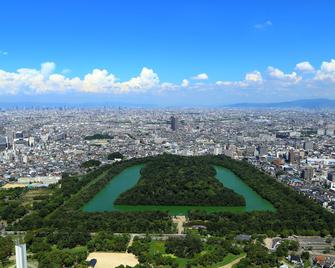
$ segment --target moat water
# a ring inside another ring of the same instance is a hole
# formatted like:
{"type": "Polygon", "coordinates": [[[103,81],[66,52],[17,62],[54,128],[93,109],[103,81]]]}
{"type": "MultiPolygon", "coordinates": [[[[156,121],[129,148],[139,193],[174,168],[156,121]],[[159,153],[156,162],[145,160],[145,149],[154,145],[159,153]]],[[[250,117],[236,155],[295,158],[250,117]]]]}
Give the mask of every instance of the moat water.
{"type": "Polygon", "coordinates": [[[258,194],[231,171],[220,166],[215,166],[216,172],[216,178],[226,187],[231,189],[245,198],[246,206],[242,207],[231,207],[209,206],[154,206],[140,205],[136,206],[132,205],[115,205],[114,202],[120,194],[135,186],[140,178],[140,171],[144,165],[135,165],[124,170],[113,178],[110,182],[87,203],[83,208],[84,211],[89,212],[118,211],[167,211],[172,215],[185,215],[189,210],[200,209],[208,212],[225,211],[234,212],[257,211],[275,211],[275,209],[271,203],[263,198],[258,194]]]}

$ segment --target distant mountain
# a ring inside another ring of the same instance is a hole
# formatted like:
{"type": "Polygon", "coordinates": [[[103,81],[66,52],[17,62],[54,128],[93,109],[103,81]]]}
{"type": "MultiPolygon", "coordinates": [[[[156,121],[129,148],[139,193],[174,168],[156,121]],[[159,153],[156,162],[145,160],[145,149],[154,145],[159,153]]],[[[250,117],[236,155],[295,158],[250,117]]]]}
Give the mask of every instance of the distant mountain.
{"type": "Polygon", "coordinates": [[[290,108],[311,109],[335,109],[335,100],[325,99],[306,99],[302,100],[299,100],[283,102],[269,103],[239,103],[230,105],[227,107],[234,108],[243,108],[264,109],[279,109],[290,108]]]}
{"type": "Polygon", "coordinates": [[[153,104],[136,104],[121,102],[94,102],[88,103],[90,102],[72,102],[64,103],[60,102],[56,103],[46,102],[16,102],[18,103],[12,102],[0,102],[0,109],[30,109],[34,108],[38,109],[49,108],[99,108],[103,107],[110,108],[124,107],[129,108],[157,108],[157,105],[153,104]]]}

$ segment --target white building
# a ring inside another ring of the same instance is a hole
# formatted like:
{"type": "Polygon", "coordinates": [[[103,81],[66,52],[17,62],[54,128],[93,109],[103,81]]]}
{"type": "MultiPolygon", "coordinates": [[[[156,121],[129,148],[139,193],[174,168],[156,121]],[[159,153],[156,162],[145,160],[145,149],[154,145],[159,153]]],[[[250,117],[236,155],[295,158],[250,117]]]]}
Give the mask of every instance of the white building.
{"type": "Polygon", "coordinates": [[[26,248],[26,244],[17,244],[15,245],[16,261],[16,268],[27,268],[27,259],[26,248]]]}

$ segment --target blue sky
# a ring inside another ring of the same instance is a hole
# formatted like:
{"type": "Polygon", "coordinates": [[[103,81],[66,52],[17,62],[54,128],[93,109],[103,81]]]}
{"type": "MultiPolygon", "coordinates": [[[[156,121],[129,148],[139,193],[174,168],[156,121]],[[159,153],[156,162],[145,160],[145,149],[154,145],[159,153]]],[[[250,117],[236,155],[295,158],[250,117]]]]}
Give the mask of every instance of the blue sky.
{"type": "Polygon", "coordinates": [[[161,105],[216,105],[237,102],[272,101],[322,97],[335,98],[335,48],[335,21],[333,15],[335,2],[323,0],[295,1],[239,1],[207,0],[131,1],[127,0],[111,1],[94,0],[88,1],[21,1],[1,1],[0,34],[0,101],[13,101],[35,100],[43,102],[51,98],[58,101],[78,101],[140,102],[161,105]]]}

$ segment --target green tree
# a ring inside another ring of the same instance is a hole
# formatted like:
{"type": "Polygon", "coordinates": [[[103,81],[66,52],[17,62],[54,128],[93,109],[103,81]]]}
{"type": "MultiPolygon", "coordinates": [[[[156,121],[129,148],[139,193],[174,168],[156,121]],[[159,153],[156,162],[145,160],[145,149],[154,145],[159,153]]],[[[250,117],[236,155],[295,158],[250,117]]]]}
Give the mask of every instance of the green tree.
{"type": "Polygon", "coordinates": [[[4,237],[0,236],[0,261],[3,265],[4,264],[8,261],[8,258],[12,255],[14,246],[13,240],[9,237],[4,237]]]}

